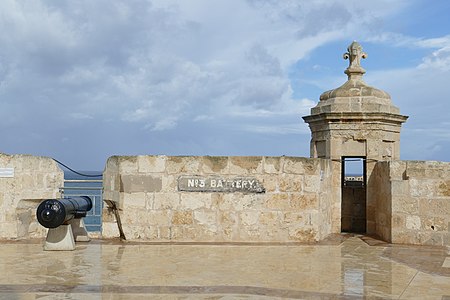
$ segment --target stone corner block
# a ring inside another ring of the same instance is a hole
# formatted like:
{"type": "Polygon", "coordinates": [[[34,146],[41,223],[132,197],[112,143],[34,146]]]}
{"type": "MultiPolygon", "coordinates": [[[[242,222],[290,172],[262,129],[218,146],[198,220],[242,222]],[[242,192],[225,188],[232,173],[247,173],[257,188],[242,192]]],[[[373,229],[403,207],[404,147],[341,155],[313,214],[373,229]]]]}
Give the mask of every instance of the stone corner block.
{"type": "Polygon", "coordinates": [[[262,173],[263,165],[263,157],[253,156],[237,156],[229,158],[229,170],[231,174],[253,174],[262,173]]]}
{"type": "Polygon", "coordinates": [[[165,171],[167,158],[166,156],[149,156],[139,155],[141,156],[137,156],[137,160],[138,170],[139,173],[162,173],[165,171]]]}
{"type": "Polygon", "coordinates": [[[185,173],[192,174],[196,174],[200,172],[200,161],[198,157],[188,156],[168,156],[166,162],[166,170],[167,174],[178,174],[182,173],[187,174],[185,173]]]}
{"type": "Polygon", "coordinates": [[[204,173],[223,174],[227,174],[228,172],[228,162],[229,158],[226,156],[205,156],[203,157],[202,158],[202,168],[201,168],[204,173]]]}
{"type": "Polygon", "coordinates": [[[148,192],[160,192],[162,188],[162,177],[156,177],[148,175],[120,175],[120,187],[119,191],[127,193],[148,192]]]}

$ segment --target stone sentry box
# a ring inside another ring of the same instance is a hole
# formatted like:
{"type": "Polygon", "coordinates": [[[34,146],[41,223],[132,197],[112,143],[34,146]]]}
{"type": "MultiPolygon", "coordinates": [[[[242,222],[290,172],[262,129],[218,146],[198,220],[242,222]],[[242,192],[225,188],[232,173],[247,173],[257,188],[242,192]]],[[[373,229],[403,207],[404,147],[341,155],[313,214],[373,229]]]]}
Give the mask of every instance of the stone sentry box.
{"type": "MultiPolygon", "coordinates": [[[[108,159],[104,174],[104,200],[109,203],[113,202],[119,209],[120,217],[125,237],[130,240],[213,242],[287,242],[291,241],[314,242],[322,239],[330,233],[333,219],[333,205],[330,192],[331,178],[329,161],[295,157],[216,157],[202,156],[198,157],[144,156],[115,156],[108,159]]],[[[102,237],[118,237],[119,233],[115,218],[110,206],[105,206],[102,237]]]]}

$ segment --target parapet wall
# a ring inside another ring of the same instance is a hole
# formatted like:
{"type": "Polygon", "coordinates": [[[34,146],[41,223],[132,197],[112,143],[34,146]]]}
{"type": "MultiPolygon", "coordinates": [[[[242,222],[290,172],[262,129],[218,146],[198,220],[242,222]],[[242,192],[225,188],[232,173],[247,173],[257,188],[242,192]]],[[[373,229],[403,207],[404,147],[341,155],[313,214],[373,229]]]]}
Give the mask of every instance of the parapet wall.
{"type": "Polygon", "coordinates": [[[367,195],[373,205],[369,207],[369,215],[372,215],[371,219],[374,219],[375,230],[373,230],[369,233],[379,236],[386,241],[392,241],[391,231],[392,233],[392,200],[391,202],[392,196],[391,192],[392,187],[390,175],[390,162],[385,162],[376,162],[368,182],[368,191],[367,195]]]}
{"type": "MultiPolygon", "coordinates": [[[[293,157],[216,157],[116,156],[108,159],[103,180],[105,206],[102,237],[106,238],[119,237],[118,225],[110,206],[112,202],[118,207],[125,236],[132,240],[196,242],[287,242],[291,241],[312,242],[321,240],[331,233],[339,233],[341,229],[340,163],[330,160],[293,157]]],[[[368,184],[368,194],[373,204],[367,208],[368,219],[374,222],[374,232],[384,240],[393,243],[431,245],[450,245],[450,163],[429,161],[392,161],[375,163],[368,184]]],[[[35,214],[38,204],[44,199],[59,198],[59,189],[64,183],[63,172],[51,158],[22,155],[12,155],[0,154],[0,238],[10,239],[44,237],[47,230],[37,223],[35,214]]]]}
{"type": "Polygon", "coordinates": [[[38,224],[35,216],[36,208],[42,200],[50,198],[59,198],[59,188],[63,186],[64,177],[63,172],[51,158],[26,155],[8,155],[0,153],[0,238],[13,239],[21,238],[44,237],[47,230],[38,224]]]}
{"type": "Polygon", "coordinates": [[[397,161],[389,163],[389,174],[392,203],[392,221],[391,243],[411,244],[434,245],[450,245],[450,163],[446,162],[426,161],[397,161]]]}
{"type": "Polygon", "coordinates": [[[377,228],[376,233],[384,240],[394,243],[428,245],[450,245],[450,163],[431,161],[394,161],[390,162],[378,162],[372,175],[372,186],[376,187],[376,197],[377,203],[376,220],[377,228]]]}
{"type": "MultiPolygon", "coordinates": [[[[108,159],[103,178],[104,186],[103,198],[106,202],[111,201],[119,208],[121,221],[126,238],[156,241],[235,242],[264,241],[279,242],[294,241],[311,242],[321,240],[332,231],[333,212],[331,166],[332,162],[328,160],[291,157],[187,157],[154,156],[115,156],[108,159]]],[[[103,229],[102,236],[106,238],[119,236],[118,226],[111,207],[105,207],[103,215],[103,229]]]]}
{"type": "MultiPolygon", "coordinates": [[[[112,157],[108,160],[104,175],[104,200],[113,201],[119,209],[126,238],[159,241],[231,241],[235,242],[264,241],[274,241],[278,242],[295,241],[311,242],[321,240],[329,234],[340,232],[341,205],[340,184],[340,164],[331,160],[290,157],[179,157],[157,156],[135,156],[131,157],[112,157]],[[238,191],[243,184],[248,185],[256,180],[265,192],[238,191]],[[224,182],[236,180],[237,187],[227,191],[214,189],[220,180],[224,182]]],[[[395,161],[375,163],[368,184],[368,192],[373,205],[368,206],[368,220],[373,220],[375,233],[385,241],[406,244],[450,245],[450,163],[441,162],[395,161]]],[[[110,209],[106,208],[103,217],[103,237],[118,237],[118,232],[116,221],[110,209]]]]}

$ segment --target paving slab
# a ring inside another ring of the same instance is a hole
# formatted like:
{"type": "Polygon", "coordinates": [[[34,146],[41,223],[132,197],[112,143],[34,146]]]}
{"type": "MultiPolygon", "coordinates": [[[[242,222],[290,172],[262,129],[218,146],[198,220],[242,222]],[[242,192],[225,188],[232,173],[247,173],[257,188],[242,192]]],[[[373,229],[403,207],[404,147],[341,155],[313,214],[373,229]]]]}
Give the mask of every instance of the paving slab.
{"type": "Polygon", "coordinates": [[[317,244],[281,243],[216,243],[151,243],[110,240],[95,240],[85,243],[76,243],[75,251],[43,251],[44,240],[22,241],[0,241],[0,299],[304,299],[450,299],[450,268],[446,267],[448,260],[448,248],[442,247],[391,245],[366,236],[342,235],[317,244]]]}

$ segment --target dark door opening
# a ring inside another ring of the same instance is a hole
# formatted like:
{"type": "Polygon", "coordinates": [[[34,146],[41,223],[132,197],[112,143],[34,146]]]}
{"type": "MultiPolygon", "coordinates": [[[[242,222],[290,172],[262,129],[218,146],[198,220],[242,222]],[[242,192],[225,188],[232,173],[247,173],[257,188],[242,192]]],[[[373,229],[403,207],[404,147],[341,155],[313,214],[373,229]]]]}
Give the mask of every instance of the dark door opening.
{"type": "Polygon", "coordinates": [[[341,177],[342,186],[341,221],[341,232],[366,233],[366,162],[365,157],[346,156],[348,157],[342,157],[342,179],[341,177]]]}

